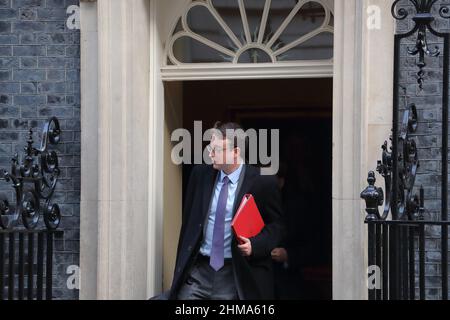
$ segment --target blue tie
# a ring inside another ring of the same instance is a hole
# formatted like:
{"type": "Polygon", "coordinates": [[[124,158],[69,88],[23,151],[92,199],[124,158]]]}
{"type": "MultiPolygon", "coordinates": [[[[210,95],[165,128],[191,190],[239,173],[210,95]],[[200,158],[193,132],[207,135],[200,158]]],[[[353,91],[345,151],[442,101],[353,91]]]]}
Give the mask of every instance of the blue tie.
{"type": "Polygon", "coordinates": [[[215,271],[219,271],[224,265],[224,234],[226,206],[228,197],[228,192],[229,178],[225,176],[223,180],[223,185],[221,189],[216,210],[214,227],[213,234],[212,246],[210,260],[210,265],[215,271]]]}

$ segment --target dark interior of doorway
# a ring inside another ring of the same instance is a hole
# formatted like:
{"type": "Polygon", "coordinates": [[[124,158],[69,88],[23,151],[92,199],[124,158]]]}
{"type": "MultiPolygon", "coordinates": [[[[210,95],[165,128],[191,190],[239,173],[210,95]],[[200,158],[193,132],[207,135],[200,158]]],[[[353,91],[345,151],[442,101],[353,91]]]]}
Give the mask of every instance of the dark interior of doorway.
{"type": "MultiPolygon", "coordinates": [[[[332,79],[288,79],[282,80],[199,81],[183,82],[183,127],[193,132],[194,121],[202,121],[203,130],[212,127],[216,121],[232,121],[240,123],[246,129],[280,129],[280,168],[278,179],[283,199],[284,213],[287,227],[287,241],[279,246],[287,248],[289,261],[287,265],[274,262],[276,281],[276,291],[279,299],[327,300],[332,298],[331,276],[332,270],[332,79]]],[[[186,185],[192,166],[183,165],[183,184],[186,185]]]]}

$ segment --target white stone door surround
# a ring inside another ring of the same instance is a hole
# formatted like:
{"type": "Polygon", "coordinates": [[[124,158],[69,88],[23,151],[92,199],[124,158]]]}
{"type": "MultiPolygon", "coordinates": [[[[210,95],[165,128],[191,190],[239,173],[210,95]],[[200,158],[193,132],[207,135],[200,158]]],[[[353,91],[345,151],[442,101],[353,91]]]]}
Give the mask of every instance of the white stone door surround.
{"type": "MultiPolygon", "coordinates": [[[[145,299],[161,291],[162,264],[163,188],[164,87],[161,71],[165,40],[173,20],[179,15],[183,5],[182,0],[107,0],[81,1],[82,149],[80,299],[145,299]]],[[[381,144],[388,136],[391,126],[393,51],[394,23],[390,15],[390,3],[384,0],[335,0],[333,131],[333,298],[338,299],[367,299],[366,280],[366,228],[364,224],[364,207],[359,195],[366,185],[367,170],[375,168],[381,144]],[[373,23],[376,18],[381,20],[379,24],[373,23]]]]}

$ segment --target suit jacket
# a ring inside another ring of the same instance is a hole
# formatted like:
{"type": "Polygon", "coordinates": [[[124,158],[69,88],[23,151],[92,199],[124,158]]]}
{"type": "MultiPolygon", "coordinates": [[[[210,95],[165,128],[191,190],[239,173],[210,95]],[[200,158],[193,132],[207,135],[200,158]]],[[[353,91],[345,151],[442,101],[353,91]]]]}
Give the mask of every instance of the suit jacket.
{"type": "MultiPolygon", "coordinates": [[[[233,233],[232,246],[232,263],[236,285],[240,300],[265,300],[274,298],[273,267],[271,252],[280,242],[284,229],[281,218],[282,214],[281,196],[275,176],[261,176],[259,168],[244,165],[239,181],[234,204],[233,214],[235,214],[238,206],[245,194],[252,194],[259,209],[266,225],[259,235],[251,239],[252,249],[252,257],[243,257],[239,252],[237,240],[233,233]]],[[[183,211],[183,218],[178,247],[174,276],[169,298],[176,299],[178,290],[186,280],[198,254],[202,242],[209,209],[219,171],[208,165],[199,165],[194,168],[189,179],[183,211]]]]}

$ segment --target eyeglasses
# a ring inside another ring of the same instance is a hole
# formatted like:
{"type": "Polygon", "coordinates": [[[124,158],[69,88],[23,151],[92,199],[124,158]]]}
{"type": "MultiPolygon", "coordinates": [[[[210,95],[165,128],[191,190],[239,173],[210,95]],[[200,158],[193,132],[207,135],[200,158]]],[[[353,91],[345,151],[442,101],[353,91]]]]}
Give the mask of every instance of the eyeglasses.
{"type": "Polygon", "coordinates": [[[228,149],[225,148],[217,147],[212,147],[210,144],[209,146],[208,144],[207,149],[209,153],[215,153],[213,154],[220,152],[222,152],[228,149]]]}

